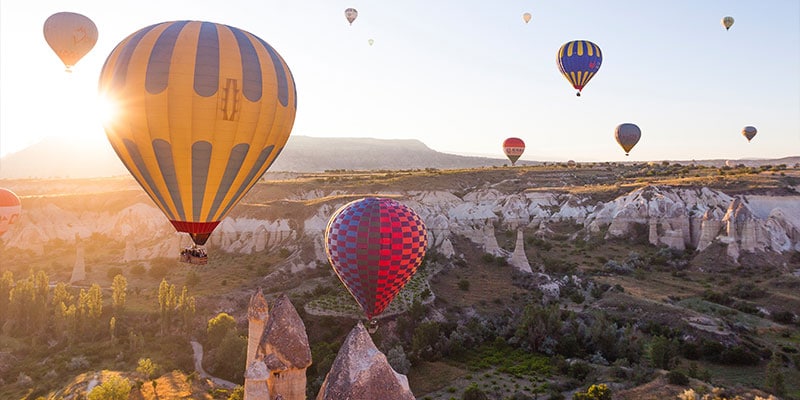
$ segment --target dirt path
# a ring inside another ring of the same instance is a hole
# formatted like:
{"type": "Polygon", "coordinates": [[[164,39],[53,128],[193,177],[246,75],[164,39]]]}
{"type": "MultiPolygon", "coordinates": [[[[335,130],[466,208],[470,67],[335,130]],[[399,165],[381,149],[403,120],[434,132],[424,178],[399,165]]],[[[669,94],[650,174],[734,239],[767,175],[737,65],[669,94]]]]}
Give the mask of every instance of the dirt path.
{"type": "Polygon", "coordinates": [[[198,342],[194,340],[190,342],[193,349],[194,356],[195,368],[201,378],[208,379],[218,386],[228,389],[232,389],[239,385],[237,384],[220,378],[214,377],[210,375],[203,369],[202,365],[203,353],[203,349],[202,345],[198,342]]]}

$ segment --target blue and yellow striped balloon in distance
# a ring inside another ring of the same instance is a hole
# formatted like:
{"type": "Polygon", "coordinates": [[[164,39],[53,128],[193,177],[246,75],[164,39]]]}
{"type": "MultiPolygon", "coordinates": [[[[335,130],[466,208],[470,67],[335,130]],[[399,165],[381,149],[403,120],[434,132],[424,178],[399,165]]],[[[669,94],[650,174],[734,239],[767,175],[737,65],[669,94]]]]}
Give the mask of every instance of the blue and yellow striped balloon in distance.
{"type": "Polygon", "coordinates": [[[282,150],[292,129],[296,112],[296,88],[291,72],[281,56],[265,41],[246,31],[216,23],[193,21],[175,21],[153,25],[137,31],[119,43],[106,60],[101,72],[99,90],[102,96],[115,104],[116,115],[104,123],[108,139],[125,166],[179,232],[189,233],[195,243],[202,246],[219,223],[267,170],[282,150]]]}
{"type": "Polygon", "coordinates": [[[589,41],[583,40],[578,40],[565,43],[559,50],[557,56],[557,62],[559,69],[564,76],[573,86],[577,91],[577,96],[580,96],[583,88],[594,76],[600,68],[602,61],[602,53],[599,46],[589,41]]]}

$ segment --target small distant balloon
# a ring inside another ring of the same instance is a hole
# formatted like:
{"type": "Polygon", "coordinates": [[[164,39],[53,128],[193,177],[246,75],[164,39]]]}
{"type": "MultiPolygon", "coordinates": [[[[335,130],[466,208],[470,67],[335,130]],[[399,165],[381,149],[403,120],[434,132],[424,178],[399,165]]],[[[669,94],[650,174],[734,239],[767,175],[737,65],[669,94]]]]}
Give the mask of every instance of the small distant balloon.
{"type": "Polygon", "coordinates": [[[21,205],[20,200],[16,194],[10,190],[4,188],[0,188],[0,236],[1,236],[10,229],[10,226],[15,224],[19,217],[21,210],[21,205]]]}
{"type": "Polygon", "coordinates": [[[503,145],[503,150],[505,154],[509,159],[512,163],[512,166],[514,166],[516,161],[520,158],[523,153],[525,149],[525,144],[523,140],[515,137],[511,137],[504,140],[503,145]]]}
{"type": "Polygon", "coordinates": [[[353,8],[347,8],[345,11],[345,16],[348,22],[349,22],[351,26],[352,24],[356,18],[357,18],[358,14],[357,10],[353,8]]]}
{"type": "Polygon", "coordinates": [[[751,126],[745,126],[742,131],[742,135],[746,137],[749,143],[757,134],[757,130],[755,127],[751,126]]]}
{"type": "Polygon", "coordinates": [[[526,24],[529,23],[532,17],[531,13],[527,12],[526,11],[523,15],[523,19],[526,24]]]}
{"type": "Polygon", "coordinates": [[[562,45],[557,54],[557,61],[558,67],[563,76],[570,82],[577,91],[576,95],[580,96],[583,88],[594,76],[600,68],[602,61],[602,53],[599,46],[589,41],[583,40],[574,40],[566,43],[562,45]]]}
{"type": "Polygon", "coordinates": [[[726,30],[729,30],[734,23],[734,18],[730,16],[725,16],[721,21],[726,30]]]}
{"type": "Polygon", "coordinates": [[[45,38],[48,44],[65,65],[67,72],[71,72],[71,68],[93,48],[98,38],[98,31],[96,25],[87,17],[80,14],[69,12],[59,12],[48,17],[44,24],[43,30],[45,38]]]}
{"type": "Polygon", "coordinates": [[[374,39],[369,39],[368,42],[371,47],[374,43],[374,39]]]}
{"type": "Polygon", "coordinates": [[[641,130],[637,125],[630,123],[624,123],[617,126],[615,130],[615,138],[619,145],[622,147],[626,154],[624,155],[628,156],[631,150],[638,142],[641,136],[641,130]]]}

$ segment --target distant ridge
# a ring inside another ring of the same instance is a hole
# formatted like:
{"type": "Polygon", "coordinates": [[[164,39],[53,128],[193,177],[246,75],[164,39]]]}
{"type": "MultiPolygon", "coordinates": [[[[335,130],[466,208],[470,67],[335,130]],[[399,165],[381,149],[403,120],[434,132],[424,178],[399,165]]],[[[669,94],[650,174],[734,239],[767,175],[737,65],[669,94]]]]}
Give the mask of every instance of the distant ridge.
{"type": "MultiPolygon", "coordinates": [[[[292,135],[274,165],[270,168],[270,172],[322,172],[328,170],[400,170],[433,168],[438,169],[474,168],[509,165],[509,160],[502,158],[458,155],[439,152],[429,148],[422,141],[411,139],[338,138],[326,138],[292,135]]],[[[91,141],[77,141],[65,138],[49,138],[20,151],[0,158],[0,179],[51,178],[89,178],[125,175],[129,173],[118,159],[104,136],[91,141]]],[[[729,161],[736,165],[755,166],[767,164],[792,166],[800,162],[800,155],[776,159],[716,160],[669,160],[670,163],[693,164],[722,167],[729,161]]],[[[517,165],[534,165],[540,162],[519,160],[517,165]]]]}
{"type": "MultiPolygon", "coordinates": [[[[270,171],[307,172],[319,172],[327,170],[390,170],[435,168],[439,169],[468,168],[506,165],[508,160],[471,156],[463,156],[437,152],[418,140],[394,140],[363,138],[320,138],[292,135],[270,171]]],[[[128,173],[105,138],[91,142],[78,142],[65,138],[50,138],[17,152],[0,158],[0,179],[43,178],[88,178],[124,175],[128,173]]]]}

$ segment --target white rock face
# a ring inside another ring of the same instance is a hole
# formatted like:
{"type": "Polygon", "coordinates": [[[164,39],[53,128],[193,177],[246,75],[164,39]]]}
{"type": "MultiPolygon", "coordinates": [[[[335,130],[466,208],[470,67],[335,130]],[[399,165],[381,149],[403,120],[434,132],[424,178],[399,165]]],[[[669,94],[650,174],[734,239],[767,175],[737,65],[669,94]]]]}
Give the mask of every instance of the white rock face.
{"type": "Polygon", "coordinates": [[[517,232],[517,237],[514,251],[509,262],[509,264],[516,268],[518,270],[525,273],[532,274],[532,270],[528,259],[526,254],[524,250],[524,243],[523,232],[520,228],[517,232]]]}
{"type": "MultiPolygon", "coordinates": [[[[549,234],[549,223],[566,220],[584,225],[587,232],[598,232],[607,227],[607,237],[625,237],[635,232],[647,234],[651,244],[681,250],[690,246],[702,251],[715,242],[727,246],[727,253],[736,261],[742,253],[800,251],[800,196],[741,196],[734,198],[720,191],[706,188],[678,188],[663,186],[647,186],[605,203],[574,195],[533,191],[505,193],[495,188],[474,189],[459,197],[447,191],[438,190],[389,193],[418,213],[428,228],[430,248],[446,256],[456,255],[452,244],[456,236],[466,237],[484,252],[506,257],[511,254],[498,245],[495,229],[529,229],[540,235],[549,234]]],[[[92,210],[75,211],[62,209],[56,199],[37,208],[27,208],[14,229],[6,233],[0,243],[3,247],[27,250],[42,254],[47,243],[53,239],[75,244],[76,238],[85,239],[96,233],[125,243],[120,259],[124,261],[148,260],[157,257],[174,257],[188,240],[185,234],[178,234],[154,204],[140,200],[115,213],[92,210]]],[[[280,219],[269,220],[232,215],[222,221],[210,238],[208,245],[230,253],[249,254],[273,251],[282,247],[292,250],[300,248],[300,240],[313,244],[313,254],[299,254],[299,259],[292,261],[294,270],[314,268],[318,261],[326,261],[323,237],[327,223],[332,213],[346,202],[343,197],[341,201],[320,201],[305,220],[280,219]]],[[[320,189],[295,194],[292,199],[307,200],[331,198],[349,194],[341,190],[324,191],[320,189]]]]}

